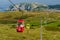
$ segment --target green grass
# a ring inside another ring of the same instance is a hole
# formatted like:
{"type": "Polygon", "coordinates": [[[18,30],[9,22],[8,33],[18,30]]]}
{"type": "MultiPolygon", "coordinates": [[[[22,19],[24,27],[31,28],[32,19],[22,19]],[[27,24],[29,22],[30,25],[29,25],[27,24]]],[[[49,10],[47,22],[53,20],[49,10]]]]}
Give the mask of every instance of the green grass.
{"type": "Polygon", "coordinates": [[[30,33],[27,33],[27,32],[26,28],[23,33],[16,32],[16,28],[11,28],[10,29],[11,25],[10,26],[6,24],[6,25],[1,24],[3,25],[1,25],[0,23],[0,40],[39,40],[40,39],[39,35],[40,36],[39,32],[39,28],[35,29],[30,29],[30,33]]]}
{"type": "MultiPolygon", "coordinates": [[[[44,23],[46,21],[45,17],[47,16],[46,14],[46,12],[28,12],[28,13],[26,12],[26,14],[23,15],[23,17],[25,21],[25,26],[27,23],[30,23],[31,26],[31,29],[29,30],[30,31],[30,33],[27,33],[26,27],[23,33],[16,32],[16,23],[18,19],[21,18],[21,14],[22,12],[19,12],[17,11],[16,12],[14,11],[14,12],[0,12],[0,40],[40,40],[40,16],[42,16],[42,21],[43,21],[43,27],[42,27],[43,32],[42,33],[43,40],[60,40],[60,19],[59,19],[60,17],[59,16],[60,16],[60,13],[59,12],[53,12],[51,13],[49,12],[48,19],[47,19],[47,26],[46,23],[44,23]],[[29,13],[29,14],[28,14],[29,13]]],[[[25,12],[24,12],[25,13],[25,12]]]]}
{"type": "MultiPolygon", "coordinates": [[[[30,29],[28,34],[26,28],[25,29],[23,33],[17,32],[16,33],[16,28],[10,28],[12,27],[11,23],[10,25],[6,24],[0,24],[0,40],[40,40],[40,28],[30,29]]],[[[55,31],[51,30],[53,31],[46,30],[44,26],[42,27],[43,31],[42,29],[42,34],[43,40],[60,40],[60,31],[55,31]]]]}
{"type": "Polygon", "coordinates": [[[51,27],[55,26],[53,27],[59,27],[60,25],[60,21],[54,21],[56,22],[48,23],[47,22],[47,26],[53,26],[51,27]]]}

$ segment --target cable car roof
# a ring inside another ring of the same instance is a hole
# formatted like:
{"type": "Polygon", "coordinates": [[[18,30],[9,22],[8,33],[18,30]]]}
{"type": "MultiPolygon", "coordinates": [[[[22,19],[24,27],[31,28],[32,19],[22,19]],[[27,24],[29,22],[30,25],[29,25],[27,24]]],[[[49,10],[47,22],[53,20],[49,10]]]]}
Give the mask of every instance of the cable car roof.
{"type": "Polygon", "coordinates": [[[17,22],[24,22],[24,20],[20,19],[21,20],[17,20],[17,22]]]}

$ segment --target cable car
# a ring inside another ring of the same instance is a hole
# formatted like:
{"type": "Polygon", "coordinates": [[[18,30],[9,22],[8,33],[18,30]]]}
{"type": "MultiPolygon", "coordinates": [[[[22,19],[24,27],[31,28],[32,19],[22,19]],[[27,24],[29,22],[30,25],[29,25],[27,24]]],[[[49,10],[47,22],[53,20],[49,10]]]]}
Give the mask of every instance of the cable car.
{"type": "Polygon", "coordinates": [[[17,21],[17,27],[16,28],[17,32],[23,32],[24,30],[24,20],[20,20],[22,19],[18,20],[17,21]]]}

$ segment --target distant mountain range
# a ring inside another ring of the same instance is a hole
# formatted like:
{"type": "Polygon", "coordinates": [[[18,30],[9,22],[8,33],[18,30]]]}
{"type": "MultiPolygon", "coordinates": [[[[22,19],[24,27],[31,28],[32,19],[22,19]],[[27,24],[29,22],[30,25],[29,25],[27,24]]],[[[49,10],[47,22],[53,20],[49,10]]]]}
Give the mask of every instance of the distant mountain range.
{"type": "Polygon", "coordinates": [[[7,10],[4,9],[0,8],[0,12],[3,12],[7,10]]]}
{"type": "Polygon", "coordinates": [[[19,10],[29,10],[27,11],[35,10],[40,11],[38,10],[43,10],[48,8],[48,5],[35,2],[33,3],[25,3],[15,4],[15,7],[14,5],[10,5],[9,8],[6,9],[10,11],[19,10]]]}
{"type": "Polygon", "coordinates": [[[34,2],[32,3],[23,3],[15,4],[15,6],[11,4],[9,7],[4,9],[0,8],[0,11],[10,11],[21,10],[25,10],[32,11],[30,10],[34,11],[38,11],[48,9],[53,9],[60,10],[60,5],[59,4],[55,5],[48,5],[40,3],[34,2]]]}
{"type": "Polygon", "coordinates": [[[58,5],[49,5],[49,9],[53,9],[60,10],[60,4],[56,4],[58,5]]]}

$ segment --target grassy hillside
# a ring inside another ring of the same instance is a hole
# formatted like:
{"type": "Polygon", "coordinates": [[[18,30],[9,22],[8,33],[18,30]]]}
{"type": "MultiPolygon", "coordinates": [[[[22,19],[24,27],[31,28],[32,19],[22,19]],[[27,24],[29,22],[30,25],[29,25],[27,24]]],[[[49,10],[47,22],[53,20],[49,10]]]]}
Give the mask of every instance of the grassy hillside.
{"type": "Polygon", "coordinates": [[[25,11],[21,12],[23,11],[18,12],[20,11],[14,11],[12,12],[0,12],[0,32],[1,36],[0,34],[0,40],[40,40],[40,15],[42,17],[43,25],[42,30],[43,28],[42,36],[43,34],[43,40],[60,40],[60,12],[49,12],[43,11],[37,12],[27,11],[29,12],[25,11]],[[27,33],[26,27],[23,33],[19,33],[15,31],[17,30],[15,29],[18,18],[19,19],[22,18],[25,20],[25,24],[28,23],[32,24],[31,25],[30,33],[27,33]],[[23,12],[23,17],[22,15],[23,12]]]}
{"type": "Polygon", "coordinates": [[[27,33],[26,28],[25,31],[23,33],[19,33],[15,31],[17,30],[15,28],[11,28],[11,25],[4,25],[0,24],[0,40],[39,40],[40,39],[39,34],[39,28],[32,30],[34,29],[30,29],[30,33],[27,33]],[[37,35],[37,33],[38,33],[38,34],[37,35]]]}

